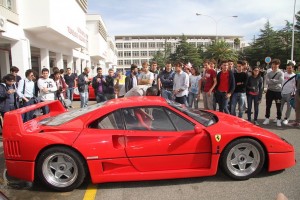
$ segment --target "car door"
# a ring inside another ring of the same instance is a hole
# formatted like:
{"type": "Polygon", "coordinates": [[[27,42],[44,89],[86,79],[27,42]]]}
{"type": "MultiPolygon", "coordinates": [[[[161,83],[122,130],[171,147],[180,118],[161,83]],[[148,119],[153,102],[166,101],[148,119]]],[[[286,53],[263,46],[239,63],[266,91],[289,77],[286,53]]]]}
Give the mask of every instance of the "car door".
{"type": "Polygon", "coordinates": [[[185,169],[206,168],[210,168],[211,152],[211,144],[209,135],[204,132],[200,134],[195,132],[194,128],[195,124],[191,123],[183,116],[167,108],[161,107],[137,107],[133,108],[122,109],[125,122],[125,126],[127,131],[125,135],[125,141],[126,145],[125,150],[130,161],[135,168],[140,171],[169,170],[185,169]],[[145,112],[144,116],[137,116],[144,112],[145,112]],[[141,117],[143,121],[141,123],[141,117]]]}

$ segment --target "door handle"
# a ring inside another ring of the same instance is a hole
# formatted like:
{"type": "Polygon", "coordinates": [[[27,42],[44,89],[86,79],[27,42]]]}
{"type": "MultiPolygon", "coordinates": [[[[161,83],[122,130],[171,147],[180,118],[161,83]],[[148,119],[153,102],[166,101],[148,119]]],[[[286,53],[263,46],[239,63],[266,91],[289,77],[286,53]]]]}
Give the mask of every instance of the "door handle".
{"type": "Polygon", "coordinates": [[[112,138],[114,148],[119,149],[124,149],[125,147],[125,137],[122,135],[113,135],[112,138]]]}

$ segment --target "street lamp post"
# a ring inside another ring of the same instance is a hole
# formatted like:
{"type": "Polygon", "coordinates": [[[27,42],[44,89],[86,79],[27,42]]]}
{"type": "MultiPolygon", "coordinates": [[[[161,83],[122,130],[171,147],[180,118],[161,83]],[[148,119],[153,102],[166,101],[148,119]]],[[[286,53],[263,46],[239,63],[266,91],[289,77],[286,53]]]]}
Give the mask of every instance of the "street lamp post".
{"type": "Polygon", "coordinates": [[[293,63],[294,59],[294,36],[295,32],[294,34],[295,30],[295,12],[296,4],[296,0],[294,0],[294,5],[293,20],[293,24],[292,37],[292,41],[291,56],[291,60],[293,63]]]}
{"type": "Polygon", "coordinates": [[[215,19],[214,17],[207,15],[199,13],[196,13],[197,16],[205,16],[211,18],[215,23],[216,28],[215,26],[216,32],[216,42],[218,39],[218,25],[219,21],[223,20],[223,19],[231,17],[235,18],[239,17],[235,15],[233,16],[226,16],[222,18],[218,19],[215,19]]]}

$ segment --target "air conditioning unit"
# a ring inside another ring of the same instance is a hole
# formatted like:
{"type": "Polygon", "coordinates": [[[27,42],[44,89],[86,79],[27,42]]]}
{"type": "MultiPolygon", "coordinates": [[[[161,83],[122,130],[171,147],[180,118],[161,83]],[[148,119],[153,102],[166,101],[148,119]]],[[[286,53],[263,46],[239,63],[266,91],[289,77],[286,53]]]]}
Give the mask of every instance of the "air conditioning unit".
{"type": "Polygon", "coordinates": [[[0,32],[5,32],[6,30],[6,25],[7,21],[4,17],[0,16],[0,32]]]}

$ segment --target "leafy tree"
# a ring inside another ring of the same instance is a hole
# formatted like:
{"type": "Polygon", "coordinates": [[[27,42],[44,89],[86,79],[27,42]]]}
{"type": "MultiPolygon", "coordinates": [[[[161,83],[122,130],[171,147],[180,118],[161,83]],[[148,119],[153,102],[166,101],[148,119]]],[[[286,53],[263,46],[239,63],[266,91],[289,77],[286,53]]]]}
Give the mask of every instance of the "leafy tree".
{"type": "Polygon", "coordinates": [[[235,38],[234,41],[234,47],[235,49],[239,49],[240,47],[240,39],[239,38],[235,38]]]}
{"type": "Polygon", "coordinates": [[[228,59],[236,61],[238,57],[238,54],[234,51],[233,50],[227,42],[223,40],[219,40],[215,42],[214,42],[209,46],[208,46],[206,51],[204,53],[204,57],[210,59],[214,59],[217,61],[224,60],[228,60],[228,59]]]}
{"type": "Polygon", "coordinates": [[[165,66],[165,64],[169,59],[170,61],[171,49],[171,44],[166,42],[165,40],[164,46],[164,50],[162,51],[160,50],[158,51],[154,54],[152,59],[150,59],[150,63],[154,61],[156,61],[157,62],[159,67],[161,68],[165,66]]]}
{"type": "Polygon", "coordinates": [[[193,65],[200,66],[202,60],[198,52],[198,49],[194,46],[191,44],[187,42],[187,37],[183,35],[182,35],[181,39],[179,42],[179,44],[176,49],[175,53],[171,54],[170,56],[170,60],[173,62],[180,61],[184,63],[192,63],[193,65]]]}

